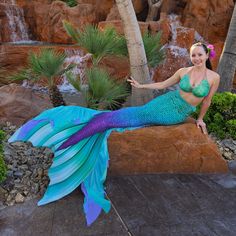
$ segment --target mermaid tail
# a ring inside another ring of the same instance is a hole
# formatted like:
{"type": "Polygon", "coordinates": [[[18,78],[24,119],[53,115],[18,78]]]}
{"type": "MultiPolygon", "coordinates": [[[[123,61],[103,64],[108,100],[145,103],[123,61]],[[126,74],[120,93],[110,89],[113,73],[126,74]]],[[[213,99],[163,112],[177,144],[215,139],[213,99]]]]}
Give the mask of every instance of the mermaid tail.
{"type": "Polygon", "coordinates": [[[100,111],[96,111],[91,109],[73,106],[62,106],[45,111],[19,128],[9,140],[9,142],[22,141],[30,141],[34,146],[41,147],[47,147],[54,151],[54,155],[53,162],[48,171],[48,174],[50,181],[49,185],[43,197],[38,203],[38,205],[43,205],[59,199],[65,196],[71,192],[81,184],[82,189],[85,195],[84,208],[86,214],[87,224],[90,225],[97,217],[102,209],[107,213],[110,209],[110,203],[104,196],[103,182],[105,181],[109,157],[107,149],[107,137],[111,131],[109,131],[91,136],[72,146],[61,151],[56,151],[58,146],[69,137],[79,130],[95,115],[100,113],[100,111]]]}
{"type": "Polygon", "coordinates": [[[138,127],[142,127],[148,125],[165,125],[176,124],[184,121],[186,118],[195,108],[182,99],[178,91],[173,91],[166,94],[155,99],[148,103],[143,106],[133,107],[124,108],[116,111],[108,112],[104,112],[97,115],[91,119],[89,123],[80,130],[73,135],[59,146],[58,150],[61,150],[75,144],[83,139],[88,137],[97,133],[103,132],[108,129],[117,128],[138,127]]]}
{"type": "Polygon", "coordinates": [[[114,129],[119,132],[149,125],[158,124],[166,125],[179,123],[185,120],[186,118],[195,108],[184,101],[180,96],[178,92],[174,91],[166,94],[155,99],[143,106],[125,108],[115,111],[98,111],[86,108],[75,106],[63,106],[47,110],[31,120],[17,130],[8,142],[23,141],[29,141],[35,146],[49,147],[54,153],[53,163],[49,169],[48,174],[50,181],[49,185],[43,197],[37,205],[43,205],[59,199],[70,193],[80,185],[85,196],[84,207],[88,226],[97,218],[102,209],[107,213],[111,208],[110,202],[106,199],[103,184],[106,178],[109,156],[107,148],[107,139],[109,135],[114,129]]]}

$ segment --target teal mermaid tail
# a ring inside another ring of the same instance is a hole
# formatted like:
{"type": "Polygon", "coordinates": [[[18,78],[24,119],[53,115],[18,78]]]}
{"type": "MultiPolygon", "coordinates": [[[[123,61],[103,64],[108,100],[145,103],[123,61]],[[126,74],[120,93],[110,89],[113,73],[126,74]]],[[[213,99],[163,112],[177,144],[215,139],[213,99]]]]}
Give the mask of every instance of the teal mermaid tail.
{"type": "Polygon", "coordinates": [[[59,199],[67,195],[80,185],[85,196],[84,205],[84,209],[86,216],[88,226],[97,218],[102,209],[107,213],[110,209],[110,202],[106,199],[103,184],[106,178],[109,156],[107,148],[107,139],[110,133],[114,130],[121,132],[128,129],[134,129],[140,127],[158,124],[159,125],[166,125],[179,123],[184,121],[187,117],[195,108],[182,99],[178,91],[173,91],[157,98],[142,106],[125,108],[115,111],[98,111],[86,108],[75,106],[62,106],[45,111],[19,128],[9,140],[9,142],[22,141],[29,141],[35,146],[49,147],[54,153],[53,163],[48,172],[50,183],[43,197],[37,205],[43,205],[59,199]]]}
{"type": "Polygon", "coordinates": [[[43,197],[38,203],[39,206],[55,201],[65,196],[70,193],[81,184],[82,189],[85,195],[84,206],[84,210],[86,214],[87,224],[90,225],[97,217],[103,208],[104,212],[109,212],[110,208],[110,202],[105,199],[103,185],[106,175],[109,157],[107,149],[107,137],[111,131],[93,135],[70,147],[61,151],[56,151],[56,148],[69,137],[79,130],[95,115],[101,112],[90,109],[74,106],[62,106],[45,111],[19,128],[9,140],[9,142],[22,141],[28,141],[37,147],[47,147],[54,151],[54,155],[53,162],[48,171],[48,174],[50,181],[49,185],[43,197]]]}

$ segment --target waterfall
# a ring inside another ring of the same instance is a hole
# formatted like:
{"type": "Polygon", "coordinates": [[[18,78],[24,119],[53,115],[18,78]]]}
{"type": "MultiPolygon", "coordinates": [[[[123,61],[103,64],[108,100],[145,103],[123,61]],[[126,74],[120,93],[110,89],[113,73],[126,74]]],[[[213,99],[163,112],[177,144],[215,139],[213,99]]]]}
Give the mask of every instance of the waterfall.
{"type": "Polygon", "coordinates": [[[175,57],[188,57],[188,50],[185,48],[180,47],[176,45],[177,33],[177,28],[181,28],[183,30],[186,28],[182,27],[178,19],[178,16],[174,14],[170,14],[172,15],[169,15],[170,25],[171,27],[172,39],[169,45],[168,46],[170,49],[172,53],[175,57]]]}
{"type": "MultiPolygon", "coordinates": [[[[85,78],[85,71],[87,60],[88,60],[90,56],[89,54],[83,55],[83,53],[82,51],[78,49],[79,50],[73,49],[75,50],[67,49],[65,51],[67,57],[65,60],[65,64],[75,64],[75,66],[71,71],[73,76],[79,80],[80,85],[82,89],[86,89],[87,85],[85,78]]],[[[77,92],[77,91],[68,81],[66,77],[67,76],[63,76],[63,80],[62,84],[58,86],[60,91],[62,92],[66,92],[73,93],[77,92]]]]}
{"type": "Polygon", "coordinates": [[[16,5],[16,2],[13,0],[2,0],[0,3],[3,3],[5,6],[5,12],[8,22],[8,26],[10,30],[10,40],[11,42],[24,41],[29,41],[29,38],[27,30],[26,22],[25,22],[23,9],[16,5]]]}

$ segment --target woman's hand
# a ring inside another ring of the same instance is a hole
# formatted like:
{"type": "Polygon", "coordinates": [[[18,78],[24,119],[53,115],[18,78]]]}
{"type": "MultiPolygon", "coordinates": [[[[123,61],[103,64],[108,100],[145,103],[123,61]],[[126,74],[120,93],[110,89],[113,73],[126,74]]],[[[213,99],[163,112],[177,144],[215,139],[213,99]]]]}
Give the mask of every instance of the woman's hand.
{"type": "Polygon", "coordinates": [[[199,120],[196,120],[196,124],[198,128],[202,128],[201,129],[204,134],[208,134],[206,127],[206,126],[205,122],[201,119],[197,119],[199,120]]]}
{"type": "Polygon", "coordinates": [[[127,79],[128,83],[129,81],[130,83],[133,87],[139,88],[143,88],[143,85],[139,84],[136,80],[133,79],[133,77],[129,76],[130,79],[127,79]]]}

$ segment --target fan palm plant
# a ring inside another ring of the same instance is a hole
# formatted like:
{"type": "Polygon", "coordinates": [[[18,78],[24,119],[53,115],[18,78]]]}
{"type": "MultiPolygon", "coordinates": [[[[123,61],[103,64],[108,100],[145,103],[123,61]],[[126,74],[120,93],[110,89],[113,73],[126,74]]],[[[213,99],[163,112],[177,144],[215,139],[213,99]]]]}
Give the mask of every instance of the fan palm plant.
{"type": "Polygon", "coordinates": [[[108,109],[112,110],[120,108],[122,104],[130,93],[128,87],[125,83],[117,82],[110,76],[108,72],[103,69],[97,67],[93,67],[86,70],[86,75],[88,79],[88,85],[87,89],[81,88],[79,82],[71,73],[67,73],[67,78],[72,85],[78,90],[84,93],[86,99],[87,105],[90,108],[97,109],[101,110],[108,109]]]}
{"type": "Polygon", "coordinates": [[[23,80],[27,79],[35,82],[44,79],[46,79],[49,91],[49,97],[54,107],[66,104],[56,84],[56,79],[73,68],[74,65],[72,64],[65,68],[63,66],[66,55],[62,52],[56,51],[51,48],[45,48],[40,50],[41,51],[37,53],[31,52],[29,55],[28,62],[28,67],[21,70],[17,73],[10,76],[10,80],[23,80]]]}
{"type": "Polygon", "coordinates": [[[86,25],[83,30],[75,29],[68,21],[63,21],[63,25],[67,32],[72,38],[72,39],[76,41],[79,46],[83,48],[88,52],[92,54],[93,63],[96,67],[101,60],[101,59],[108,55],[127,56],[128,54],[126,43],[124,36],[118,34],[114,28],[107,28],[103,31],[99,30],[96,26],[90,25],[86,25]]]}
{"type": "Polygon", "coordinates": [[[154,68],[155,67],[163,61],[165,57],[165,52],[163,46],[162,48],[161,39],[161,31],[156,34],[153,34],[153,35],[147,32],[144,33],[143,38],[144,48],[146,53],[147,61],[149,67],[154,68]]]}
{"type": "MultiPolygon", "coordinates": [[[[90,25],[86,25],[83,30],[75,29],[69,22],[65,21],[63,23],[64,27],[69,35],[77,42],[77,44],[93,55],[93,61],[96,66],[102,58],[108,55],[128,56],[128,51],[125,37],[117,33],[114,28],[107,28],[103,31],[101,31],[95,26],[90,25]]],[[[164,51],[162,47],[161,40],[161,31],[153,35],[147,32],[143,36],[143,40],[145,52],[146,52],[147,62],[150,67],[154,67],[163,61],[165,56],[164,51]]]]}
{"type": "Polygon", "coordinates": [[[42,49],[38,54],[34,53],[30,53],[29,58],[29,65],[32,70],[32,71],[36,77],[37,78],[42,79],[46,77],[49,90],[49,96],[53,106],[56,106],[65,105],[62,95],[59,90],[55,82],[57,78],[63,75],[69,68],[64,69],[63,65],[65,60],[66,56],[63,52],[56,51],[50,48],[45,48],[47,49],[42,49]]]}

